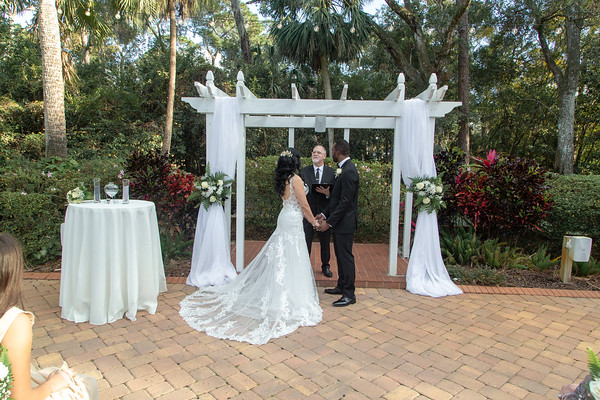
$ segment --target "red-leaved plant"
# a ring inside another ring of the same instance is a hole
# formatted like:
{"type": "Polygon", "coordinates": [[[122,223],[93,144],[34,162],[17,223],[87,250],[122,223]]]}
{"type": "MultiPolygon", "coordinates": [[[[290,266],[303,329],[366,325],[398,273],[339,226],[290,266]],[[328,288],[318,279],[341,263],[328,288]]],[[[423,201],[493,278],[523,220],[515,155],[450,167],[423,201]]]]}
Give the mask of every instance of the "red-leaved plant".
{"type": "Polygon", "coordinates": [[[498,154],[493,150],[487,154],[485,159],[473,157],[474,162],[469,169],[456,176],[455,199],[459,212],[471,222],[476,230],[486,230],[491,234],[502,235],[509,231],[539,230],[538,224],[546,216],[552,205],[545,183],[547,172],[534,161],[529,159],[498,154]]]}

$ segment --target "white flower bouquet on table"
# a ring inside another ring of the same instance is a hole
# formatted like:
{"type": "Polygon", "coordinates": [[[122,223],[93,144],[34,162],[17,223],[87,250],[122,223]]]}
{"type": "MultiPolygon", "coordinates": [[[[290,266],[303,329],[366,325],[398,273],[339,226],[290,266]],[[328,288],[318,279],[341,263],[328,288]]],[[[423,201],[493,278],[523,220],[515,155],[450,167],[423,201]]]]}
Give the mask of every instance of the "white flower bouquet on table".
{"type": "Polygon", "coordinates": [[[444,188],[440,177],[421,177],[417,178],[411,178],[412,184],[407,190],[415,194],[414,204],[418,207],[419,211],[427,211],[428,213],[437,212],[446,206],[442,199],[443,197],[444,188]]]}
{"type": "Polygon", "coordinates": [[[12,370],[10,361],[8,357],[7,350],[3,345],[0,345],[0,400],[6,400],[11,399],[11,391],[13,380],[12,370]]]}
{"type": "Polygon", "coordinates": [[[68,203],[79,204],[84,200],[85,196],[85,193],[79,186],[67,192],[66,197],[68,201],[68,203]]]}
{"type": "Polygon", "coordinates": [[[199,183],[194,184],[195,189],[188,198],[188,201],[197,202],[196,208],[203,204],[206,210],[212,205],[216,204],[222,206],[227,199],[231,194],[231,184],[235,181],[232,179],[227,179],[227,175],[222,172],[210,173],[210,167],[207,163],[206,174],[201,177],[199,183]]]}

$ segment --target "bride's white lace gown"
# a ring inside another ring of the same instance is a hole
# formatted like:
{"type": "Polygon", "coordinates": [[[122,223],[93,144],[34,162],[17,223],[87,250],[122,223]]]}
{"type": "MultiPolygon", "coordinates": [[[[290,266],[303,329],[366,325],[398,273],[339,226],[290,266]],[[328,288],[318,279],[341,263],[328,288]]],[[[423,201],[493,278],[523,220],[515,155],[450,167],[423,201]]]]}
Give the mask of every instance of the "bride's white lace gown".
{"type": "Polygon", "coordinates": [[[322,320],[322,310],[320,306],[303,230],[303,214],[290,183],[290,197],[283,200],[283,206],[277,221],[277,228],[256,257],[234,280],[223,286],[205,287],[186,297],[180,304],[180,314],[187,323],[195,329],[217,338],[248,342],[252,344],[265,344],[272,338],[276,338],[293,332],[300,326],[314,326],[322,320]]]}

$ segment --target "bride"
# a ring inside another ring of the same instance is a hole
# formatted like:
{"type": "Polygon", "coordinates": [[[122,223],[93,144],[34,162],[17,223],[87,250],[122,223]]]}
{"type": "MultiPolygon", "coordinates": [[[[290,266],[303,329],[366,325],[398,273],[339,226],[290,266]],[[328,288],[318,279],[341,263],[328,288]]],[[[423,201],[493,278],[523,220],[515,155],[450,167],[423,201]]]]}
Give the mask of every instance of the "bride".
{"type": "Polygon", "coordinates": [[[283,206],[278,218],[276,229],[257,256],[234,280],[223,286],[205,287],[186,297],[180,304],[180,315],[193,328],[214,337],[248,342],[252,344],[266,344],[270,339],[286,335],[296,330],[300,326],[313,326],[321,321],[322,315],[303,230],[303,216],[316,228],[318,223],[312,214],[307,201],[303,182],[297,173],[300,167],[300,154],[296,149],[290,148],[281,153],[275,171],[275,190],[282,199],[283,206]]]}

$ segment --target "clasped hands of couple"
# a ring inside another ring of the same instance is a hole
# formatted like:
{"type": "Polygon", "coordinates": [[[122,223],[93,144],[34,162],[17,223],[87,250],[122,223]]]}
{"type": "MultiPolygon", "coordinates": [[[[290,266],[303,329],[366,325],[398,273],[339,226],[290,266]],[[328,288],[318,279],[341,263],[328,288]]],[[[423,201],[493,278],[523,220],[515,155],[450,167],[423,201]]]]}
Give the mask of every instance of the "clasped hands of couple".
{"type": "MultiPolygon", "coordinates": [[[[313,224],[314,229],[318,231],[323,232],[329,229],[330,225],[326,222],[325,221],[325,217],[321,213],[317,215],[315,215],[316,222],[317,223],[313,224]]],[[[328,187],[322,186],[318,186],[316,189],[317,192],[322,194],[326,196],[330,196],[330,190],[328,187]]]]}
{"type": "Polygon", "coordinates": [[[319,214],[314,216],[316,221],[313,225],[314,229],[318,231],[323,232],[329,229],[330,225],[325,221],[325,216],[324,218],[323,214],[319,214]]]}

